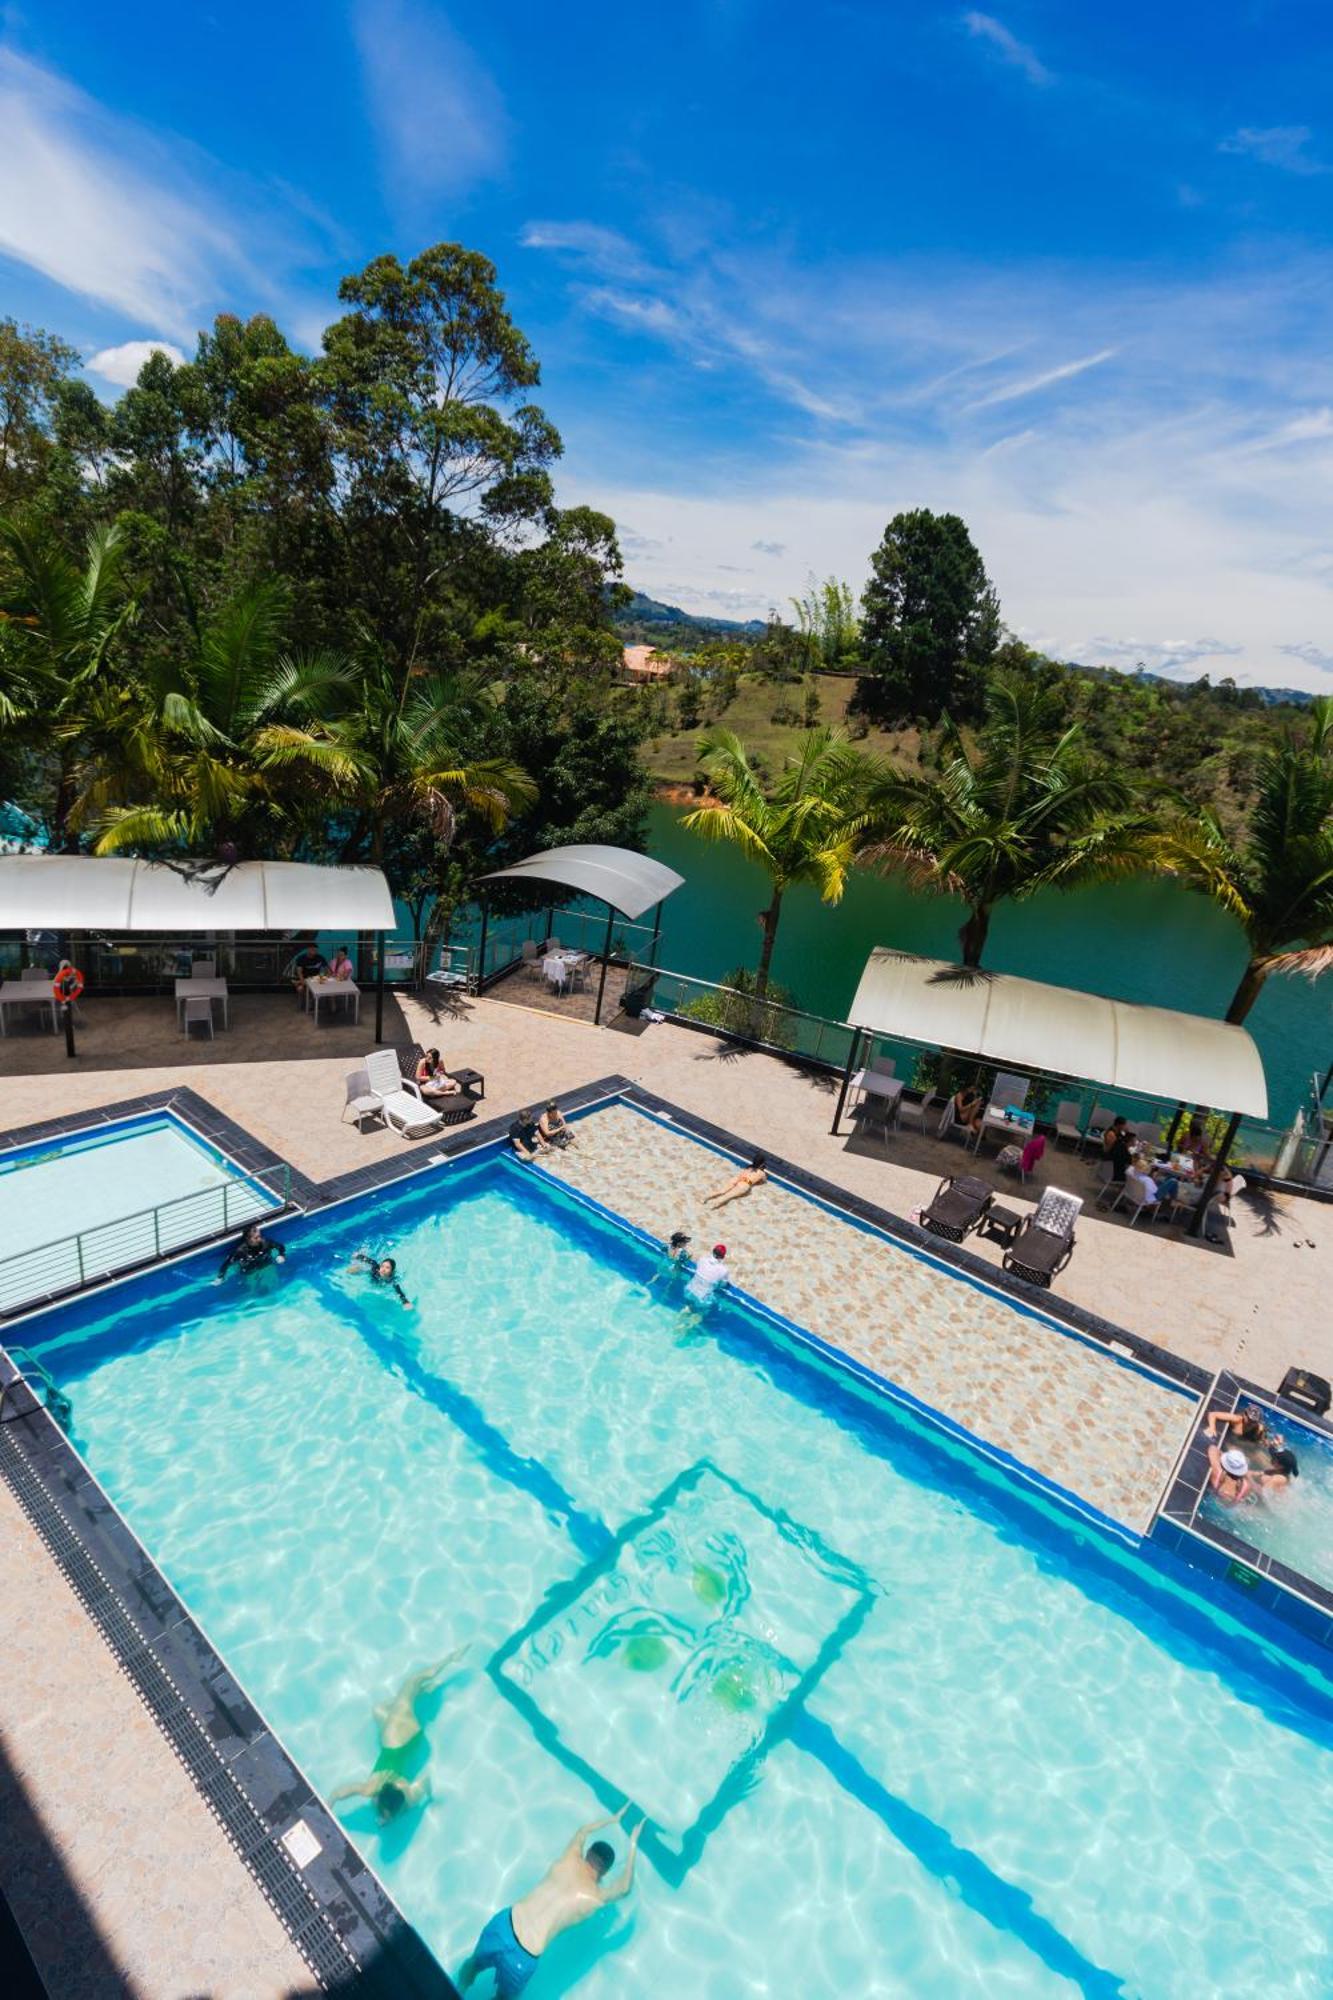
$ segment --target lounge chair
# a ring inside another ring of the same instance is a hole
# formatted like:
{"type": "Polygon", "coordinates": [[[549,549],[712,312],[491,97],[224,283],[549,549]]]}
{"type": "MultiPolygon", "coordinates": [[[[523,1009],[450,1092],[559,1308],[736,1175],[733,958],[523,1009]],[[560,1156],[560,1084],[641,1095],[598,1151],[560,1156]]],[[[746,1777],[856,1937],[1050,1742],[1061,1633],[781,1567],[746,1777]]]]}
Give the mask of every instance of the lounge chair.
{"type": "Polygon", "coordinates": [[[941,1183],[930,1203],[922,1212],[921,1223],[925,1229],[960,1244],[968,1233],[979,1225],[994,1200],[992,1189],[975,1175],[947,1176],[941,1183]]]}
{"type": "MultiPolygon", "coordinates": [[[[457,1095],[429,1100],[428,1107],[438,1113],[442,1126],[449,1127],[466,1122],[474,1115],[477,1099],[469,1086],[463,1083],[457,1095]]],[[[424,1050],[420,1044],[412,1044],[407,1050],[400,1052],[398,1059],[401,1076],[416,1089],[416,1068],[424,1058],[424,1050]]]]}
{"type": "Polygon", "coordinates": [[[1069,1262],[1075,1243],[1075,1225],[1082,1206],[1081,1198],[1056,1188],[1048,1188],[1031,1218],[1027,1221],[1004,1253],[1002,1268],[1036,1285],[1049,1286],[1053,1278],[1069,1262]]]}
{"type": "Polygon", "coordinates": [[[385,1121],[405,1138],[431,1133],[439,1129],[444,1122],[440,1114],[426,1103],[415,1081],[400,1076],[398,1057],[392,1049],[379,1049],[368,1054],[363,1060],[370,1095],[378,1099],[380,1111],[385,1121]]]}

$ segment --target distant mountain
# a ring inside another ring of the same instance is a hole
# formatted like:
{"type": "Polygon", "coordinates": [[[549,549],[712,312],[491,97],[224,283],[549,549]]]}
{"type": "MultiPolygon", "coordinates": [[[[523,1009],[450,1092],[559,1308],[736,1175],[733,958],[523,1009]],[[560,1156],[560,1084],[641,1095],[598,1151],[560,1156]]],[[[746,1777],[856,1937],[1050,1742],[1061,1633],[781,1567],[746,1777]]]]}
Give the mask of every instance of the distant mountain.
{"type": "Polygon", "coordinates": [[[738,621],[692,613],[652,598],[636,590],[630,602],[616,611],[615,622],[618,628],[689,628],[700,633],[761,635],[766,628],[763,620],[738,621]]]}
{"type": "MultiPolygon", "coordinates": [[[[1140,667],[1131,674],[1123,668],[1068,661],[1062,663],[1071,671],[1095,678],[1102,677],[1129,678],[1186,691],[1192,684],[1187,675],[1161,675],[1140,667]]],[[[1242,684],[1238,692],[1255,695],[1264,706],[1271,707],[1284,705],[1309,706],[1315,698],[1310,691],[1290,688],[1253,687],[1242,684]]],[[[1214,692],[1218,684],[1213,682],[1214,692]]]]}

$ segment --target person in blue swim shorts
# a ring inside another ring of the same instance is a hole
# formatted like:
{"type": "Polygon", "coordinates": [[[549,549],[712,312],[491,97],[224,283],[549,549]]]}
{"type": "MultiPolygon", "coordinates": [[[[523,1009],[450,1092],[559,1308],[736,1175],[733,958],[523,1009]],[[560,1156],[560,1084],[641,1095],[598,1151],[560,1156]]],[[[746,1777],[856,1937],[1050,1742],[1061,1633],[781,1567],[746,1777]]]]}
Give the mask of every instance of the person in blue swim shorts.
{"type": "Polygon", "coordinates": [[[458,1979],[463,1992],[486,1970],[495,1971],[497,2000],[517,2000],[534,1976],[542,1954],[554,1938],[627,1895],[632,1885],[638,1844],[646,1821],[641,1820],[631,1835],[625,1869],[612,1881],[606,1879],[616,1856],[607,1841],[594,1841],[584,1853],[584,1842],[594,1833],[623,1819],[627,1805],[616,1814],[580,1827],[538,1886],[510,1908],[500,1911],[488,1921],[458,1979]]]}

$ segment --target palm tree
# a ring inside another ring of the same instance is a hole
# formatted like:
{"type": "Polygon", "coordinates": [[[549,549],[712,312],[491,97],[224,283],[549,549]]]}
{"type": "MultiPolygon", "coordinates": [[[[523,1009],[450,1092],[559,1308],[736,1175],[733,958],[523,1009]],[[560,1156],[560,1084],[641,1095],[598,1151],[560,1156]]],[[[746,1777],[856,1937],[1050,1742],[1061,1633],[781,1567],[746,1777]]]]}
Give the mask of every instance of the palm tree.
{"type": "Polygon", "coordinates": [[[995,904],[1051,886],[1073,887],[1112,874],[1151,868],[1146,842],[1152,824],[1135,804],[1132,785],[1089,755],[1079,724],[1061,729],[1056,697],[1019,673],[994,676],[986,695],[986,719],[973,746],[947,714],[943,720],[939,773],[891,778],[872,802],[872,829],[860,855],[930,891],[962,898],[968,907],[959,935],[963,965],[980,966],[995,904]]]}
{"type": "Polygon", "coordinates": [[[120,634],[135,616],[135,605],[123,578],[123,542],[116,527],[102,527],[89,534],[83,564],[73,561],[49,524],[35,517],[11,516],[0,520],[0,720],[11,739],[26,742],[54,769],[48,832],[52,847],[65,847],[75,804],[76,771],[107,661],[120,634]]]}
{"type": "Polygon", "coordinates": [[[282,586],[267,581],[243,588],[193,628],[194,645],[139,666],[127,684],[103,684],[94,692],[89,711],[91,745],[79,769],[80,790],[70,820],[95,830],[97,852],[165,848],[190,852],[215,851],[225,843],[258,852],[290,851],[307,825],[317,825],[328,791],[353,781],[355,763],[338,744],[291,729],[284,718],[332,698],[350,677],[349,664],[336,654],[288,655],[281,650],[287,603],[282,586]]]}
{"type": "Polygon", "coordinates": [[[1215,900],[1242,923],[1249,947],[1249,959],[1225,1015],[1229,1023],[1243,1023],[1270,974],[1304,971],[1313,977],[1333,967],[1333,697],[1320,697],[1313,702],[1309,727],[1263,755],[1257,773],[1257,798],[1246,833],[1238,841],[1230,838],[1211,808],[1172,820],[1155,847],[1161,865],[1215,900]]]}
{"type": "Polygon", "coordinates": [[[683,826],[707,840],[732,843],[767,872],[772,886],[770,901],[760,915],[762,946],[753,989],[757,1000],[765,997],[784,896],[797,883],[812,883],[826,903],[838,903],[868,825],[864,801],[887,782],[887,771],[880,761],[853,747],[842,733],[823,725],[808,732],[785,763],[771,794],[765,794],[742,743],[732,731],[717,726],[705,734],[699,744],[700,765],[718,802],[701,806],[685,816],[683,826]]]}
{"type": "Polygon", "coordinates": [[[342,753],[347,771],[338,781],[333,804],[350,819],[343,858],[364,854],[379,864],[391,829],[416,821],[449,842],[459,807],[476,812],[497,832],[511,815],[536,801],[538,787],[518,765],[503,757],[469,757],[461,745],[495,726],[496,698],[492,687],[478,672],[434,672],[410,661],[396,665],[379,649],[368,646],[336,688],[320,692],[319,700],[296,702],[302,721],[270,739],[269,760],[302,762],[308,742],[322,740],[342,753]]]}

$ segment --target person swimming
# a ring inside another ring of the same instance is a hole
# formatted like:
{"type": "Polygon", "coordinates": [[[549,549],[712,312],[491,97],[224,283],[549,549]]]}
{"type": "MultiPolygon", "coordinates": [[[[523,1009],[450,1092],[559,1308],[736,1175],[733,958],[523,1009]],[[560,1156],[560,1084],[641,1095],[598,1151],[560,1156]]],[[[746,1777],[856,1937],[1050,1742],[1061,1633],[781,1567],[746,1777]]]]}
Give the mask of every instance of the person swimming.
{"type": "Polygon", "coordinates": [[[469,1651],[466,1643],[435,1664],[408,1675],[390,1702],[377,1706],[375,1713],[381,1748],[371,1772],[364,1779],[338,1787],[329,1796],[330,1805],[355,1796],[372,1799],[380,1826],[390,1825],[406,1808],[425,1802],[430,1796],[430,1778],[426,1767],[430,1752],[415,1705],[422,1695],[435,1691],[453,1666],[469,1651]]]}
{"type": "Polygon", "coordinates": [[[497,2000],[518,2000],[536,1974],[542,1954],[557,1936],[580,1924],[631,1892],[638,1846],[647,1821],[642,1818],[631,1835],[625,1868],[613,1882],[606,1879],[616,1856],[608,1841],[595,1841],[584,1850],[587,1837],[623,1819],[627,1804],[617,1814],[581,1826],[539,1884],[515,1904],[500,1911],[488,1921],[459,1975],[459,1990],[464,1993],[484,1970],[495,1971],[497,2000]]]}
{"type": "Polygon", "coordinates": [[[1209,1487],[1223,1506],[1233,1507],[1250,1498],[1254,1490],[1250,1474],[1250,1466],[1244,1452],[1235,1447],[1220,1451],[1215,1444],[1209,1444],[1207,1453],[1210,1470],[1209,1487]]]}
{"type": "Polygon", "coordinates": [[[377,1256],[363,1247],[355,1253],[349,1264],[349,1269],[367,1272],[374,1284],[387,1286],[394,1292],[402,1305],[408,1308],[412,1303],[405,1293],[397,1275],[396,1260],[391,1256],[377,1256]]]}

